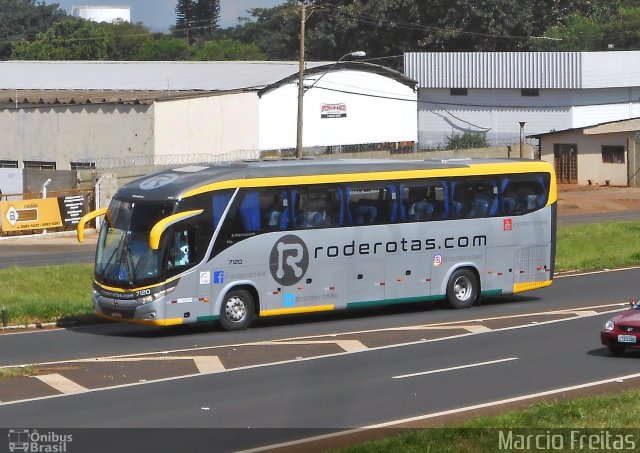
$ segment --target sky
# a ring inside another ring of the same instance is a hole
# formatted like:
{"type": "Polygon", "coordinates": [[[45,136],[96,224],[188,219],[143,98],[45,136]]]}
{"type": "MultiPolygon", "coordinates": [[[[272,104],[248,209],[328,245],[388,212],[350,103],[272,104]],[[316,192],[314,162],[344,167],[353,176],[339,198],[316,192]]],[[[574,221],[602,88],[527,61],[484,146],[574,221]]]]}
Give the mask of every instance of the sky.
{"type": "MultiPolygon", "coordinates": [[[[175,12],[176,0],[45,0],[46,4],[58,3],[69,15],[73,6],[131,6],[131,22],[141,22],[154,31],[168,31],[170,26],[175,24],[176,19],[175,12]]],[[[246,11],[251,8],[260,7],[270,7],[284,3],[285,0],[220,0],[221,14],[220,27],[225,28],[236,25],[238,17],[248,17],[246,11]]]]}

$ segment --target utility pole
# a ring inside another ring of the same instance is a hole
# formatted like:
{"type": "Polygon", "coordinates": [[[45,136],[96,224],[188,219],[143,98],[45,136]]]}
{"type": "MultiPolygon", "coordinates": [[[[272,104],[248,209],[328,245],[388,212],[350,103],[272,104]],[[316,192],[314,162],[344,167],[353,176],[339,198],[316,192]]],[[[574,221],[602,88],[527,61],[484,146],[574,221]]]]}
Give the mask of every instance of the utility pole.
{"type": "Polygon", "coordinates": [[[300,24],[300,48],[299,65],[298,96],[297,105],[298,109],[297,114],[297,128],[296,151],[296,158],[302,158],[303,120],[304,79],[305,59],[305,33],[306,11],[306,1],[302,0],[301,3],[300,15],[301,19],[300,24]]]}

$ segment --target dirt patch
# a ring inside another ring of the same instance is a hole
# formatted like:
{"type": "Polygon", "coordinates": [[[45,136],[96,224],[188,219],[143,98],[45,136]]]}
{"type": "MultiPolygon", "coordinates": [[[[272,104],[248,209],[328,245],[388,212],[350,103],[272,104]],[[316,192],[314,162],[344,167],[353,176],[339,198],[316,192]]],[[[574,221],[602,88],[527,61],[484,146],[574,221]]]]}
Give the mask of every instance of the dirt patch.
{"type": "Polygon", "coordinates": [[[558,187],[558,209],[559,215],[573,215],[594,213],[636,210],[640,210],[640,188],[615,187],[607,186],[584,186],[561,184],[558,187]]]}

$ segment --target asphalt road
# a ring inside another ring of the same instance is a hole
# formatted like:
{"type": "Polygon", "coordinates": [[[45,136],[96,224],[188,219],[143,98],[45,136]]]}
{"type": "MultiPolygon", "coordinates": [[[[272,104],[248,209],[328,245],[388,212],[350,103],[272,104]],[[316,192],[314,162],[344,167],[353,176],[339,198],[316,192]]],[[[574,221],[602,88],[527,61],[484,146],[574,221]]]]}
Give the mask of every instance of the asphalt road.
{"type": "MultiPolygon", "coordinates": [[[[615,359],[600,345],[598,331],[610,314],[589,314],[589,306],[623,302],[635,296],[640,269],[559,278],[552,287],[523,296],[491,299],[488,305],[464,310],[406,308],[398,310],[364,312],[356,316],[306,317],[260,325],[245,332],[231,334],[215,330],[185,329],[170,331],[115,325],[4,336],[0,337],[3,364],[165,350],[207,345],[235,344],[272,339],[404,326],[459,320],[480,320],[498,316],[581,309],[585,315],[552,323],[532,324],[526,320],[521,326],[447,338],[440,341],[409,342],[352,353],[344,353],[205,374],[13,404],[0,404],[0,427],[79,428],[212,428],[200,434],[211,441],[206,451],[226,451],[250,448],[304,437],[492,403],[528,395],[638,373],[635,355],[615,359]]],[[[193,433],[169,431],[172,441],[193,433]]],[[[161,451],[172,444],[161,435],[161,451]]],[[[113,448],[116,438],[104,444],[113,448]]],[[[145,446],[152,445],[149,435],[145,446]]]]}

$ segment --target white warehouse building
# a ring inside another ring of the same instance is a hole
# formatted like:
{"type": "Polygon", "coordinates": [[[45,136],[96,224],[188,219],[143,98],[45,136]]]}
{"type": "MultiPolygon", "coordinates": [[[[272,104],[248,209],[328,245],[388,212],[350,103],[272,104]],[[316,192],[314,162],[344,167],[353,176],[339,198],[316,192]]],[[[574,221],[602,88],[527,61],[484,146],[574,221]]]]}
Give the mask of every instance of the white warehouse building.
{"type": "Polygon", "coordinates": [[[88,20],[100,23],[101,22],[106,22],[113,23],[118,21],[131,22],[131,10],[130,6],[72,6],[71,16],[78,17],[88,20]]]}
{"type": "MultiPolygon", "coordinates": [[[[62,169],[126,166],[144,162],[158,164],[259,157],[264,151],[283,150],[290,152],[296,146],[297,126],[298,62],[37,62],[5,61],[0,66],[0,167],[62,169]]],[[[304,82],[307,89],[303,97],[303,145],[306,152],[338,152],[367,145],[405,146],[410,149],[417,140],[416,83],[402,74],[381,66],[356,62],[335,63],[308,63],[304,82]]]]}
{"type": "Polygon", "coordinates": [[[541,134],[556,130],[578,128],[610,121],[623,120],[640,116],[640,51],[612,51],[608,52],[442,52],[406,53],[404,59],[406,76],[418,81],[419,91],[418,116],[418,131],[419,149],[438,148],[450,137],[468,132],[485,134],[490,144],[503,145],[519,142],[520,122],[524,122],[524,132],[528,135],[541,134]]]}

